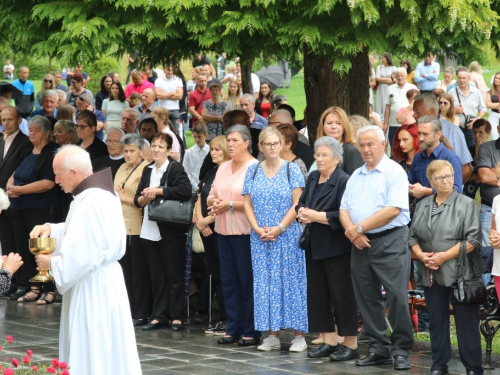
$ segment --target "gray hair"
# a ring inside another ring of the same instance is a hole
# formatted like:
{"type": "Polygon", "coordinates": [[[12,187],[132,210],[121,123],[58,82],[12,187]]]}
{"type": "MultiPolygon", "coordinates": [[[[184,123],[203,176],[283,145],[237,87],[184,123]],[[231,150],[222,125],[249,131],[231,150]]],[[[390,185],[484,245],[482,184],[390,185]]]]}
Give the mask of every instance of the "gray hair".
{"type": "Polygon", "coordinates": [[[58,102],[59,100],[59,96],[56,90],[49,89],[44,92],[43,93],[41,97],[42,100],[50,96],[55,97],[58,102]]]}
{"type": "Polygon", "coordinates": [[[136,134],[130,133],[132,134],[127,134],[121,138],[120,143],[123,146],[128,145],[137,146],[139,150],[143,150],[145,142],[143,138],[136,134]]]}
{"type": "Polygon", "coordinates": [[[406,68],[402,67],[399,67],[395,69],[395,73],[397,74],[398,73],[405,73],[403,74],[407,75],[407,71],[406,68]]]}
{"type": "Polygon", "coordinates": [[[120,137],[123,137],[125,135],[125,131],[124,133],[123,129],[117,127],[114,127],[110,128],[108,132],[108,137],[111,133],[118,132],[120,133],[120,137]]]}
{"type": "Polygon", "coordinates": [[[325,147],[329,148],[333,157],[339,157],[340,159],[340,163],[342,163],[343,159],[343,149],[341,144],[337,140],[332,137],[326,136],[322,136],[315,141],[314,146],[314,150],[316,154],[316,152],[318,147],[325,147]]]}
{"type": "Polygon", "coordinates": [[[376,135],[377,133],[378,141],[381,142],[385,141],[385,136],[382,130],[379,126],[375,125],[370,125],[361,128],[357,130],[357,141],[359,144],[359,137],[360,135],[369,131],[375,131],[376,135]]]}
{"type": "Polygon", "coordinates": [[[136,109],[132,108],[127,108],[122,111],[122,114],[126,112],[132,113],[133,114],[136,121],[138,121],[140,117],[139,118],[139,113],[136,109]]]}
{"type": "Polygon", "coordinates": [[[469,73],[469,77],[470,76],[469,69],[465,67],[458,67],[456,70],[456,74],[458,77],[458,73],[463,72],[469,73]]]}
{"type": "Polygon", "coordinates": [[[252,153],[252,138],[249,129],[245,126],[240,124],[236,124],[230,127],[229,127],[225,133],[226,137],[235,132],[240,134],[244,142],[249,141],[249,144],[247,148],[248,152],[252,153]]]}
{"type": "Polygon", "coordinates": [[[57,89],[55,90],[58,95],[62,95],[61,94],[65,97],[67,96],[67,93],[60,89],[57,89]]]}
{"type": "Polygon", "coordinates": [[[414,97],[414,102],[416,102],[422,100],[422,102],[424,106],[424,108],[429,109],[433,109],[435,114],[439,114],[439,104],[438,100],[435,95],[434,95],[430,93],[423,93],[425,94],[420,94],[414,97]]]}
{"type": "Polygon", "coordinates": [[[82,148],[78,146],[74,145],[65,145],[56,150],[56,155],[61,153],[65,153],[62,163],[63,170],[67,173],[69,173],[70,169],[75,169],[83,174],[87,174],[92,172],[92,166],[90,158],[90,154],[82,148]]]}
{"type": "Polygon", "coordinates": [[[51,128],[50,125],[50,121],[44,116],[38,115],[28,120],[28,127],[32,125],[33,124],[38,127],[42,128],[45,134],[46,133],[50,132],[51,128]]]}
{"type": "Polygon", "coordinates": [[[250,103],[253,104],[255,103],[255,97],[252,95],[247,93],[240,96],[240,102],[241,100],[241,99],[245,99],[249,100],[250,103]]]}
{"type": "Polygon", "coordinates": [[[435,116],[424,116],[420,118],[419,117],[418,124],[422,124],[431,123],[432,130],[436,133],[442,130],[442,125],[439,119],[435,116]]]}

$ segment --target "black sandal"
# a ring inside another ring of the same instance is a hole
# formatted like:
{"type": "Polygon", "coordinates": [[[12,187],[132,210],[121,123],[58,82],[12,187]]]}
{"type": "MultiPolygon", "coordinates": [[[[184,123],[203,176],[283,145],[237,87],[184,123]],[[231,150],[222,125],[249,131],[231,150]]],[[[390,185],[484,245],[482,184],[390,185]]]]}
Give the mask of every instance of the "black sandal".
{"type": "Polygon", "coordinates": [[[17,302],[31,302],[35,301],[40,297],[41,293],[41,289],[30,289],[29,291],[22,296],[17,299],[17,302]],[[36,295],[34,297],[30,297],[29,294],[32,293],[36,295]]]}
{"type": "Polygon", "coordinates": [[[56,301],[54,300],[56,299],[54,290],[49,292],[44,292],[41,296],[39,300],[37,301],[37,305],[46,305],[51,304],[56,301]]]}

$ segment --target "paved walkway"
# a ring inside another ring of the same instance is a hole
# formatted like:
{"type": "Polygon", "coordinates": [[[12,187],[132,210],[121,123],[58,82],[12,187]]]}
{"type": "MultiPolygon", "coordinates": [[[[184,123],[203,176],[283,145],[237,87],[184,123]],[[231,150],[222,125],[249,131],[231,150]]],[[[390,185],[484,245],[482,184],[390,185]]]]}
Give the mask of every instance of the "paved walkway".
{"type": "MultiPolygon", "coordinates": [[[[216,344],[216,338],[202,334],[200,325],[187,324],[185,331],[176,333],[166,330],[144,332],[137,328],[136,333],[137,342],[143,373],[148,375],[183,374],[260,374],[264,375],[295,374],[430,374],[431,357],[429,351],[413,352],[410,359],[412,367],[410,371],[394,371],[391,366],[359,367],[352,362],[334,363],[327,360],[307,359],[306,352],[290,354],[287,350],[294,335],[288,331],[282,332],[282,351],[258,352],[255,347],[240,348],[236,345],[223,346],[216,344]]],[[[0,337],[13,336],[14,344],[3,346],[3,342],[0,338],[0,344],[3,348],[0,358],[22,358],[28,349],[33,349],[33,361],[49,364],[52,358],[58,358],[58,336],[61,305],[57,303],[47,306],[38,306],[33,303],[23,304],[0,298],[0,337]]],[[[465,370],[458,359],[454,358],[449,367],[451,374],[464,374],[465,370]]],[[[485,371],[487,375],[500,375],[500,366],[497,362],[499,369],[485,371]]],[[[363,355],[367,353],[367,346],[361,343],[360,348],[363,355]]]]}

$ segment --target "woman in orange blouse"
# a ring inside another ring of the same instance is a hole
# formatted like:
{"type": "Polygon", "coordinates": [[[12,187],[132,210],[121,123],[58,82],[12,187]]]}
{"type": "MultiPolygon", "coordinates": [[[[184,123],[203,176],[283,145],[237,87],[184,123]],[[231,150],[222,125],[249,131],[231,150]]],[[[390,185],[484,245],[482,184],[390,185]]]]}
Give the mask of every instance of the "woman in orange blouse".
{"type": "Polygon", "coordinates": [[[237,342],[239,346],[258,345],[261,333],[254,329],[253,276],[250,243],[250,225],[244,213],[242,190],[246,172],[249,166],[257,162],[251,154],[251,136],[248,128],[242,125],[234,125],[226,131],[228,153],[232,160],[222,163],[219,167],[208,198],[209,213],[216,216],[215,225],[215,230],[218,234],[221,277],[221,281],[227,316],[226,336],[218,340],[218,344],[231,344],[237,342]]]}

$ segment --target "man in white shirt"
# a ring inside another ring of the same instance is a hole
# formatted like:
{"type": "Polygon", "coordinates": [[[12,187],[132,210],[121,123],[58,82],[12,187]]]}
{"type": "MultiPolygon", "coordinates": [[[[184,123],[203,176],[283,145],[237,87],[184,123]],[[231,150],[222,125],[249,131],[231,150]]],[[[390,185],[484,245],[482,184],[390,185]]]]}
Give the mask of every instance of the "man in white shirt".
{"type": "Polygon", "coordinates": [[[180,106],[179,102],[183,96],[183,84],[181,79],[174,75],[174,70],[172,65],[165,65],[164,69],[165,77],[159,78],[155,81],[155,87],[156,97],[158,100],[158,106],[166,108],[169,112],[169,118],[172,123],[175,124],[180,120],[180,115],[179,110],[180,106]]]}
{"type": "Polygon", "coordinates": [[[194,124],[192,131],[192,135],[195,142],[195,145],[188,149],[185,153],[183,161],[183,165],[192,186],[192,191],[196,192],[200,181],[199,177],[201,166],[205,158],[210,151],[210,146],[205,142],[208,136],[208,132],[206,124],[200,121],[199,121],[194,124]]]}
{"type": "Polygon", "coordinates": [[[13,80],[14,76],[13,73],[15,68],[14,67],[12,64],[10,59],[7,59],[6,61],[6,65],[5,65],[3,70],[5,79],[12,80],[13,80]]]}
{"type": "Polygon", "coordinates": [[[396,75],[396,83],[388,87],[387,96],[384,118],[384,125],[383,129],[385,134],[389,130],[388,136],[391,147],[393,146],[393,139],[396,132],[397,128],[401,126],[397,121],[397,115],[400,109],[408,106],[409,104],[406,94],[411,89],[419,89],[414,85],[408,82],[407,81],[407,73],[405,68],[401,67],[396,69],[395,73],[396,75]]]}

